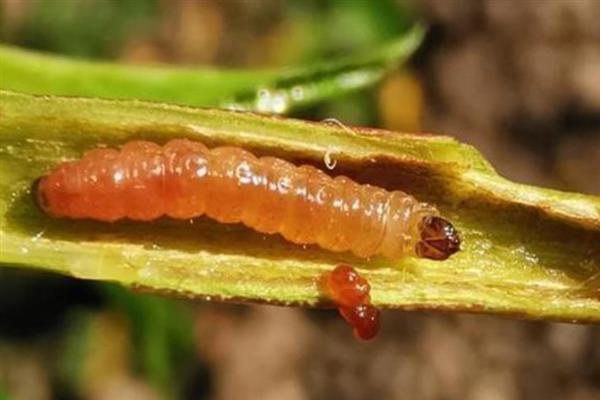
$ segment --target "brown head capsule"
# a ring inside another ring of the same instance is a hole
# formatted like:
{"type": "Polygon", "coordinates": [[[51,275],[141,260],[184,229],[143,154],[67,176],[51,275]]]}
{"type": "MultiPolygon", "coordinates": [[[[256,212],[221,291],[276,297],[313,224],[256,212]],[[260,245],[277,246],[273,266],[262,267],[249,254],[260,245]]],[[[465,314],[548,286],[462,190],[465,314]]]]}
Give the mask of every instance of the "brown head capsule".
{"type": "Polygon", "coordinates": [[[418,256],[435,260],[445,260],[451,255],[460,250],[460,245],[461,241],[453,225],[443,218],[435,216],[425,216],[421,223],[420,230],[421,240],[416,245],[415,251],[418,256]]]}

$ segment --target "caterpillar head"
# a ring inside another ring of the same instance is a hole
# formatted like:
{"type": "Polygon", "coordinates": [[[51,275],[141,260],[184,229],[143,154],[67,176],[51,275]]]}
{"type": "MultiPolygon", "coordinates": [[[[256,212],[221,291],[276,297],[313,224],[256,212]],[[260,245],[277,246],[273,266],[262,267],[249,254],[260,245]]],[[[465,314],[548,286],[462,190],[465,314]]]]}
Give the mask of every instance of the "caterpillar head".
{"type": "Polygon", "coordinates": [[[425,216],[421,222],[420,229],[421,240],[416,245],[415,251],[418,256],[435,260],[444,260],[459,250],[461,241],[459,236],[456,230],[452,224],[443,218],[435,216],[425,216]]]}

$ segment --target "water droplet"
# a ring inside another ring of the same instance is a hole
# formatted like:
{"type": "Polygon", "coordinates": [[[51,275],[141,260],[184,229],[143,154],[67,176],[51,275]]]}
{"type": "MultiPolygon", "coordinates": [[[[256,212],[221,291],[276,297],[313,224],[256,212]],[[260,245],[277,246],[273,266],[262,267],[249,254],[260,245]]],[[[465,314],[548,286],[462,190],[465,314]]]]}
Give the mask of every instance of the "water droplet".
{"type": "Polygon", "coordinates": [[[258,112],[280,114],[285,112],[288,108],[288,98],[285,92],[281,91],[274,92],[267,89],[260,89],[258,92],[258,97],[256,103],[256,109],[258,112]]]}
{"type": "Polygon", "coordinates": [[[285,112],[286,111],[288,107],[288,103],[286,95],[282,93],[275,96],[274,95],[272,109],[274,113],[280,114],[285,112]]]}
{"type": "Polygon", "coordinates": [[[329,170],[333,170],[336,166],[337,164],[337,160],[333,159],[332,156],[334,154],[334,150],[329,149],[331,150],[327,150],[324,156],[323,160],[325,165],[329,170]]]}

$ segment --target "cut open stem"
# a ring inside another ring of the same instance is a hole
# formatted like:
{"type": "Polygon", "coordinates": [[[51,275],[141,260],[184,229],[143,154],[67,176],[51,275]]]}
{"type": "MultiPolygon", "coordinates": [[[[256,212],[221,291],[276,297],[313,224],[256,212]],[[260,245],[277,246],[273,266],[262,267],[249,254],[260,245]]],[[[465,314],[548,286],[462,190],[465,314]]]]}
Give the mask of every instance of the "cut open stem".
{"type": "Polygon", "coordinates": [[[342,262],[355,266],[370,282],[372,304],[378,307],[481,312],[540,319],[600,322],[600,198],[516,184],[501,178],[476,150],[445,136],[407,134],[361,129],[346,130],[335,126],[208,109],[197,109],[154,103],[26,95],[0,91],[0,262],[7,266],[45,269],[81,278],[120,282],[125,285],[197,298],[312,306],[329,304],[318,283],[322,274],[342,262]],[[393,261],[379,259],[363,260],[347,255],[291,245],[277,236],[263,236],[241,226],[222,225],[202,218],[191,221],[160,220],[152,223],[121,222],[113,224],[52,219],[39,211],[29,195],[33,181],[59,162],[80,157],[85,150],[101,146],[117,146],[135,138],[163,143],[178,136],[198,140],[209,146],[222,145],[241,146],[259,155],[273,155],[297,163],[309,163],[323,168],[324,157],[334,147],[337,163],[332,175],[344,174],[360,182],[405,191],[437,206],[462,235],[461,251],[443,262],[411,257],[393,261]]]}

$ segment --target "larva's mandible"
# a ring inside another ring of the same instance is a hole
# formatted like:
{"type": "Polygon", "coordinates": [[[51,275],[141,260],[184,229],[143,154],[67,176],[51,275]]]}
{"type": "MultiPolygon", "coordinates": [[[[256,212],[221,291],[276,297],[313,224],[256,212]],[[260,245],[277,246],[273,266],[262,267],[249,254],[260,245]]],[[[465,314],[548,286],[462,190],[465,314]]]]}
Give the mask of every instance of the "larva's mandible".
{"type": "Polygon", "coordinates": [[[37,181],[36,195],[38,204],[48,214],[55,217],[87,218],[105,221],[114,221],[125,218],[146,221],[166,215],[173,218],[186,219],[205,215],[222,223],[242,223],[257,231],[269,234],[278,233],[291,242],[301,244],[314,244],[331,251],[350,251],[361,257],[380,255],[392,259],[412,255],[441,260],[445,259],[458,250],[460,241],[452,225],[440,217],[436,209],[400,191],[389,191],[370,185],[361,185],[344,176],[332,178],[317,168],[305,165],[299,167],[278,158],[268,157],[257,158],[249,152],[235,147],[218,147],[210,150],[200,143],[178,138],[162,146],[147,141],[135,141],[125,144],[120,151],[113,149],[98,149],[87,152],[81,160],[64,163],[37,181]]]}

